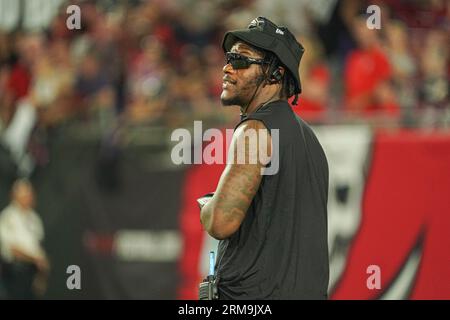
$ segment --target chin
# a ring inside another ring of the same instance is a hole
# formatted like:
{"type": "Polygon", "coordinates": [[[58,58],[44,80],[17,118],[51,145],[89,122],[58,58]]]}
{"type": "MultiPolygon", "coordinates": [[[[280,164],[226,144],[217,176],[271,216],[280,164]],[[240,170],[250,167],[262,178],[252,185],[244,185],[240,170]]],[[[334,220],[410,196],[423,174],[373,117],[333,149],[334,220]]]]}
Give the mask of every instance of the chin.
{"type": "Polygon", "coordinates": [[[221,96],[221,100],[222,106],[233,106],[237,105],[240,106],[241,104],[241,99],[240,101],[239,97],[233,96],[229,97],[225,92],[222,92],[221,96]]]}

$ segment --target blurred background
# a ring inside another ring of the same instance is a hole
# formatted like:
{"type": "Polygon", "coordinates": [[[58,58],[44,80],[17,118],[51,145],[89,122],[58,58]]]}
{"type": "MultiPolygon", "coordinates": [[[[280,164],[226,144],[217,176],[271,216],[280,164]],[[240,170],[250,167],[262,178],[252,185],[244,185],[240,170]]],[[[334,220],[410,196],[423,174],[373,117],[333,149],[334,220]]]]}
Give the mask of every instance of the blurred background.
{"type": "Polygon", "coordinates": [[[207,254],[217,243],[202,231],[195,199],[215,189],[224,165],[175,165],[171,159],[171,133],[179,127],[193,131],[194,121],[203,121],[203,128],[232,129],[239,119],[238,108],[221,108],[220,98],[224,57],[220,44],[225,30],[245,28],[254,17],[265,16],[280,25],[287,25],[306,49],[300,67],[303,91],[294,111],[313,126],[327,154],[330,170],[329,215],[330,297],[334,299],[450,299],[450,153],[449,44],[450,2],[443,0],[310,0],[133,0],[66,1],[62,0],[0,0],[0,211],[0,275],[0,298],[17,297],[26,293],[11,293],[11,287],[30,287],[36,299],[196,299],[198,281],[206,274],[207,254]],[[380,7],[380,29],[370,30],[367,25],[369,4],[380,7]],[[81,289],[67,288],[70,265],[81,267],[81,289]],[[71,4],[79,7],[81,29],[68,29],[74,11],[66,12],[71,4]],[[379,288],[368,285],[371,266],[379,266],[381,276],[379,288]],[[38,274],[27,283],[13,278],[19,274],[38,274]],[[16,260],[21,264],[10,271],[16,260]]]}

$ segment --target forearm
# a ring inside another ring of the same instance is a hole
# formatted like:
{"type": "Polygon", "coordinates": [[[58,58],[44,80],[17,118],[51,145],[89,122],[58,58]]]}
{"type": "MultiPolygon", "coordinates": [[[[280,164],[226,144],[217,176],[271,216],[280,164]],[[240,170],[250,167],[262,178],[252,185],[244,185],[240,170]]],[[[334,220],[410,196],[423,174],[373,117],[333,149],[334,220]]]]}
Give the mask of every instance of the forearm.
{"type": "Polygon", "coordinates": [[[15,246],[11,248],[11,250],[12,254],[16,260],[17,260],[34,264],[37,268],[39,272],[47,273],[50,267],[48,260],[44,251],[40,250],[36,253],[31,253],[26,250],[24,250],[19,247],[15,246]]]}
{"type": "Polygon", "coordinates": [[[202,206],[200,214],[200,220],[203,227],[209,234],[211,230],[211,223],[213,211],[212,208],[211,200],[202,206]]]}
{"type": "Polygon", "coordinates": [[[226,212],[217,206],[216,202],[217,200],[217,194],[209,202],[202,207],[200,215],[200,219],[204,229],[209,235],[218,240],[222,240],[228,238],[237,228],[239,223],[237,223],[231,220],[228,212],[226,212]]]}
{"type": "Polygon", "coordinates": [[[39,257],[36,256],[29,253],[17,246],[14,246],[11,248],[11,252],[14,258],[21,261],[28,262],[35,264],[39,257]]]}
{"type": "MultiPolygon", "coordinates": [[[[228,238],[238,229],[248,207],[247,205],[242,205],[241,201],[237,199],[231,200],[227,200],[228,196],[223,191],[217,191],[211,199],[201,208],[200,219],[204,229],[211,236],[218,240],[222,240],[228,238]]],[[[229,191],[229,195],[233,193],[229,191]]]]}

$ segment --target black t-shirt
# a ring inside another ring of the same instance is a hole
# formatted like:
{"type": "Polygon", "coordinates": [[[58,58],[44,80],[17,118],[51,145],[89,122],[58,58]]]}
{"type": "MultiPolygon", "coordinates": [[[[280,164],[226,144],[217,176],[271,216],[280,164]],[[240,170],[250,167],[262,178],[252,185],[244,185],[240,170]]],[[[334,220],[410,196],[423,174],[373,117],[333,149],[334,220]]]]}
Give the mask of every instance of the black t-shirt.
{"type": "Polygon", "coordinates": [[[216,272],[220,299],[326,299],[329,276],[327,228],[328,165],[323,149],[310,127],[294,113],[286,101],[280,100],[270,103],[242,119],[238,126],[243,122],[250,119],[261,120],[271,133],[274,141],[273,129],[279,129],[279,171],[273,175],[264,175],[259,188],[238,231],[228,238],[219,242],[218,257],[216,264],[216,272]]]}

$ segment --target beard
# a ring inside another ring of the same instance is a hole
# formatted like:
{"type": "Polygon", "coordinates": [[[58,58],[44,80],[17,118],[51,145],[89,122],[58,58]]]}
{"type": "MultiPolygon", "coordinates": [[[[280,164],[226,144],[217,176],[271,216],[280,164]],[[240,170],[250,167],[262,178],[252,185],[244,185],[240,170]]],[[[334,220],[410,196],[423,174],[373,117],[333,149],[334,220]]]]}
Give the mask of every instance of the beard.
{"type": "Polygon", "coordinates": [[[222,106],[232,106],[236,105],[241,107],[250,103],[259,87],[265,78],[263,75],[260,75],[255,78],[249,80],[242,85],[238,89],[237,84],[231,86],[234,92],[231,95],[229,91],[229,97],[224,96],[224,90],[221,95],[221,100],[222,106]]]}
{"type": "Polygon", "coordinates": [[[245,104],[245,100],[243,100],[242,96],[238,94],[236,94],[230,97],[223,97],[223,95],[222,93],[221,100],[222,106],[242,106],[245,104]]]}

